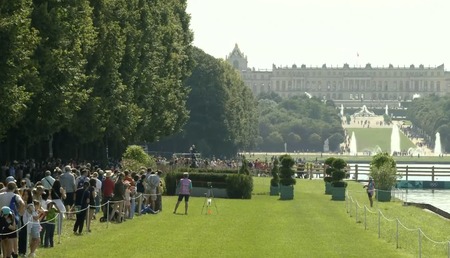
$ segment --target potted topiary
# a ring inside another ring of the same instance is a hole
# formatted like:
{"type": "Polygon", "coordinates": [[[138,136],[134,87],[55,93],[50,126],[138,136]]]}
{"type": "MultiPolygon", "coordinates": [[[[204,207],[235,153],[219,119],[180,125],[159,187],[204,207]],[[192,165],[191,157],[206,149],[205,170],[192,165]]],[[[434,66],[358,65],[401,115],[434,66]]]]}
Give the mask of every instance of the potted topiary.
{"type": "Polygon", "coordinates": [[[325,187],[325,194],[330,195],[332,194],[332,184],[331,186],[332,178],[332,173],[334,170],[332,164],[335,159],[334,157],[328,157],[324,162],[324,167],[325,173],[324,177],[325,187]]]}
{"type": "Polygon", "coordinates": [[[280,155],[280,160],[281,166],[279,170],[280,172],[280,199],[283,200],[292,200],[294,196],[294,185],[296,184],[296,180],[293,178],[294,174],[293,166],[295,162],[291,156],[286,154],[281,156],[280,155]]]}
{"type": "Polygon", "coordinates": [[[373,179],[375,184],[376,192],[376,197],[378,201],[391,201],[391,190],[396,184],[398,178],[401,178],[401,176],[397,171],[396,164],[395,160],[387,153],[385,152],[376,154],[372,159],[370,166],[370,175],[373,179]]]}
{"type": "Polygon", "coordinates": [[[345,193],[347,184],[348,183],[344,181],[344,178],[346,178],[346,173],[345,169],[347,165],[347,163],[341,158],[336,158],[332,163],[333,170],[331,175],[332,179],[332,200],[345,200],[345,193]]]}
{"type": "Polygon", "coordinates": [[[278,159],[275,159],[273,163],[273,166],[271,171],[272,177],[271,181],[270,182],[270,196],[279,195],[279,185],[280,179],[278,173],[279,175],[279,163],[278,159]]]}

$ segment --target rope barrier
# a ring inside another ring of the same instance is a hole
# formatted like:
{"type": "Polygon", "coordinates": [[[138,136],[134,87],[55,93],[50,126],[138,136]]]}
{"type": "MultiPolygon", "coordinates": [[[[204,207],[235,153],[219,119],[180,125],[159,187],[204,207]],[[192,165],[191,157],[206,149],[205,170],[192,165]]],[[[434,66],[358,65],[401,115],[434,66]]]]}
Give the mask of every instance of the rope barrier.
{"type": "MultiPolygon", "coordinates": [[[[396,221],[397,228],[396,233],[397,248],[399,248],[399,226],[403,227],[407,231],[413,232],[418,231],[419,258],[422,253],[422,239],[425,239],[435,245],[446,245],[447,247],[446,251],[449,258],[450,258],[450,240],[442,241],[438,241],[434,240],[425,234],[424,233],[421,228],[409,228],[402,223],[398,218],[396,219],[387,218],[379,208],[377,213],[371,210],[364,204],[364,211],[370,211],[368,212],[374,214],[378,213],[378,233],[380,238],[381,223],[380,219],[383,218],[389,222],[393,222],[396,221]]],[[[407,198],[405,192],[400,189],[393,189],[395,195],[396,194],[401,195],[402,199],[407,198]]],[[[355,202],[358,208],[360,206],[358,202],[359,201],[355,201],[354,197],[348,193],[347,197],[351,202],[355,202]]],[[[361,191],[351,191],[357,193],[361,193],[361,191]]],[[[365,226],[367,229],[366,221],[365,226]]]]}

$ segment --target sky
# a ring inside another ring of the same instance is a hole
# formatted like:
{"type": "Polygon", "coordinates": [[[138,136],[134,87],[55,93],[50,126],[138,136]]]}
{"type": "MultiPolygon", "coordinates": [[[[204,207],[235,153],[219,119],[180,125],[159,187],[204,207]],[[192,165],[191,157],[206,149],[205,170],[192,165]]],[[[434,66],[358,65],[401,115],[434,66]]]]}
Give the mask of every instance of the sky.
{"type": "Polygon", "coordinates": [[[247,57],[249,67],[257,69],[271,69],[273,64],[280,66],[304,65],[315,67],[325,64],[329,67],[342,67],[346,62],[352,67],[365,66],[368,62],[374,67],[387,67],[390,63],[396,67],[408,67],[412,64],[434,67],[443,64],[448,72],[450,65],[450,0],[187,0],[187,11],[191,16],[190,27],[194,34],[194,46],[217,58],[225,58],[233,49],[236,43],[247,57]]]}

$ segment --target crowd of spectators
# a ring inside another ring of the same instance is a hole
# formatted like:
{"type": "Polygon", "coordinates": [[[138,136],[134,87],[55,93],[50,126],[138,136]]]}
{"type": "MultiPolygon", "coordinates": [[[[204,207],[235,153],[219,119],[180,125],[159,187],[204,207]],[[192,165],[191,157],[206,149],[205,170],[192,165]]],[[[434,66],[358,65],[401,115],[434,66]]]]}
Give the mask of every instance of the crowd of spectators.
{"type": "Polygon", "coordinates": [[[3,164],[0,173],[0,226],[1,246],[3,257],[16,257],[21,256],[34,257],[37,247],[50,248],[54,246],[53,237],[55,233],[61,233],[63,220],[67,223],[73,223],[73,234],[81,235],[86,225],[87,231],[91,230],[91,222],[98,217],[101,222],[112,221],[120,223],[134,217],[135,212],[156,214],[162,210],[162,204],[161,195],[163,191],[163,184],[161,179],[162,171],[150,168],[142,168],[138,171],[121,170],[119,166],[113,166],[103,169],[96,163],[85,162],[79,163],[71,162],[65,164],[59,160],[36,163],[33,159],[22,162],[14,161],[3,164]],[[137,201],[138,196],[141,202],[137,201]]]}

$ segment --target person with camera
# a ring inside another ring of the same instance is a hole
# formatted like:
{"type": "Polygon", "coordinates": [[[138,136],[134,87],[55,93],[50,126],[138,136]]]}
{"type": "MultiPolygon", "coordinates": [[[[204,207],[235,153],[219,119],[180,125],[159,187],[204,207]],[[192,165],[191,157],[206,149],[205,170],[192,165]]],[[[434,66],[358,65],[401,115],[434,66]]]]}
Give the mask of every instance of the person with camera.
{"type": "Polygon", "coordinates": [[[18,254],[13,252],[14,246],[17,241],[17,227],[13,211],[7,206],[3,206],[1,210],[0,226],[0,230],[2,234],[1,239],[2,249],[4,258],[8,257],[12,257],[14,258],[18,257],[18,254]]]}
{"type": "Polygon", "coordinates": [[[188,178],[189,176],[190,175],[186,172],[183,173],[183,178],[182,178],[177,186],[178,194],[179,194],[177,202],[173,213],[176,214],[177,209],[179,205],[183,199],[184,197],[185,203],[185,215],[189,214],[188,213],[188,204],[189,198],[192,192],[192,181],[188,178]]]}

